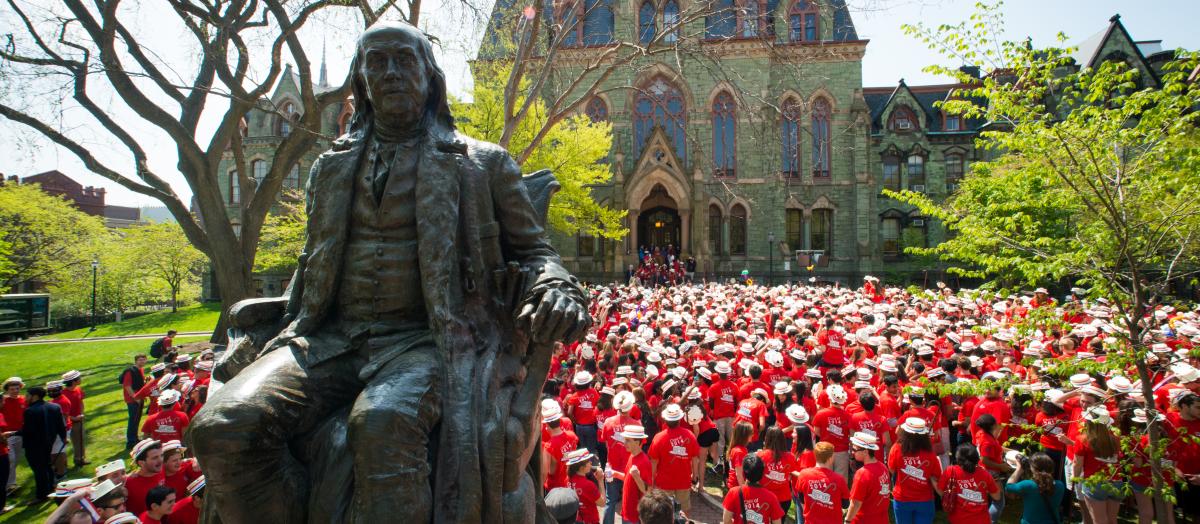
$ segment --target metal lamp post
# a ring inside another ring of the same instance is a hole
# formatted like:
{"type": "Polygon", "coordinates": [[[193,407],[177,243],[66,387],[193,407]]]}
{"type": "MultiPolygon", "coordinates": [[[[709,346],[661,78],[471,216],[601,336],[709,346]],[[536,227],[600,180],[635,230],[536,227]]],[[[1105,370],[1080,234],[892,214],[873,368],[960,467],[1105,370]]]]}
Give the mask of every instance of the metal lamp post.
{"type": "Polygon", "coordinates": [[[768,232],[769,256],[769,265],[768,286],[773,286],[773,253],[775,242],[775,238],[773,232],[768,232]]]}
{"type": "Polygon", "coordinates": [[[91,264],[93,271],[93,284],[91,316],[91,330],[94,330],[96,326],[96,310],[97,288],[97,276],[99,263],[98,259],[94,258],[91,264]]]}

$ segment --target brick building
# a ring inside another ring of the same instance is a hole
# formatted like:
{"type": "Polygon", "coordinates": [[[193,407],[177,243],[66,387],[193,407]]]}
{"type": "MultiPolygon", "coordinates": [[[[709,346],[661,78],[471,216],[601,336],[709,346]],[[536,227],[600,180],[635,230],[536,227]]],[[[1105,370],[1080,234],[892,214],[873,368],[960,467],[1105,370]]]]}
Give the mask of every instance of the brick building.
{"type": "MultiPolygon", "coordinates": [[[[102,187],[84,186],[58,170],[53,170],[21,178],[14,176],[8,177],[7,182],[24,184],[35,183],[46,193],[64,198],[85,213],[103,218],[105,225],[111,228],[126,227],[142,223],[139,208],[106,204],[106,190],[102,187]]],[[[0,175],[0,184],[5,181],[0,175]]]]}

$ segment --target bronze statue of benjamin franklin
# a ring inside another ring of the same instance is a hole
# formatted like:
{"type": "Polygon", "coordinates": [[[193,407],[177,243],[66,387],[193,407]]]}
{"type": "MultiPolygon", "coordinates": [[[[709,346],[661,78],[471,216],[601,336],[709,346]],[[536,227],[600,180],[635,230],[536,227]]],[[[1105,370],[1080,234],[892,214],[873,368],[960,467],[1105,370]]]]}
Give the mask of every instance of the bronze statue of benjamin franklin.
{"type": "Polygon", "coordinates": [[[362,34],[351,68],[355,114],[349,130],[313,165],[307,188],[307,240],[280,320],[265,343],[230,342],[227,382],[215,391],[189,429],[188,439],[208,478],[209,522],[266,524],[322,521],[426,523],[534,522],[542,519],[537,471],[537,402],[553,342],[578,340],[590,324],[584,293],[551,247],[517,165],[502,148],[457,134],[448,106],[445,81],[425,35],[409,25],[379,23],[362,34]],[[325,466],[301,459],[299,439],[320,431],[339,415],[344,422],[329,448],[345,447],[344,452],[316,451],[325,466]],[[329,488],[318,467],[345,470],[347,481],[329,488]],[[341,510],[319,500],[330,490],[346,490],[341,510]]]}

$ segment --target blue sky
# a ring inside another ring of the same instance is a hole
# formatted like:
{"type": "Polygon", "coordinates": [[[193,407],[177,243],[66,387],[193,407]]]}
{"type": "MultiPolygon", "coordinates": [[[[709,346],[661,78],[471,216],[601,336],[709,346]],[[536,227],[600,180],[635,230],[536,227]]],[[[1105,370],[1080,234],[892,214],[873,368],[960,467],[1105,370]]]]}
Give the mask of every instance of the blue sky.
{"type": "MultiPolygon", "coordinates": [[[[1145,0],[1138,2],[1107,0],[1010,0],[1004,7],[1008,40],[1032,37],[1036,46],[1053,44],[1056,33],[1065,32],[1075,44],[1106,28],[1110,17],[1118,12],[1134,40],[1163,40],[1163,48],[1200,49],[1200,34],[1195,25],[1200,18],[1200,0],[1145,0]]],[[[903,77],[910,85],[946,82],[920,70],[936,61],[953,67],[914,38],[902,34],[901,24],[921,22],[932,27],[964,20],[974,11],[974,1],[954,0],[848,0],[860,37],[871,40],[862,64],[864,87],[891,86],[903,77]]],[[[96,185],[108,188],[108,203],[123,205],[158,206],[156,201],[134,194],[101,177],[89,173],[74,156],[35,138],[36,148],[21,140],[0,140],[0,155],[7,159],[4,174],[25,176],[57,168],[85,185],[96,185]]],[[[442,37],[447,46],[437,51],[452,92],[462,95],[471,88],[465,60],[476,44],[479,31],[472,31],[467,17],[451,14],[454,9],[433,11],[443,16],[425,16],[426,30],[442,37]]],[[[345,74],[357,31],[346,31],[345,18],[315,20],[301,32],[303,37],[314,44],[306,46],[312,57],[323,42],[327,44],[330,78],[335,82],[345,74]]],[[[190,199],[190,191],[173,168],[176,163],[173,144],[159,131],[144,125],[134,131],[146,138],[151,165],[168,179],[183,198],[190,199]]],[[[148,14],[138,27],[148,33],[146,42],[165,58],[189,64],[188,52],[170,31],[154,31],[157,14],[148,14]]],[[[118,147],[96,149],[101,159],[119,169],[128,169],[128,153],[118,147]]],[[[27,130],[9,122],[0,122],[0,132],[29,136],[27,130]]],[[[460,0],[426,0],[427,6],[454,6],[460,0]]],[[[64,123],[72,127],[72,112],[64,112],[64,123]]],[[[219,102],[209,104],[210,111],[224,111],[219,102]]],[[[207,143],[206,122],[202,118],[201,133],[207,143]]],[[[116,103],[116,114],[128,113],[116,103]]]]}

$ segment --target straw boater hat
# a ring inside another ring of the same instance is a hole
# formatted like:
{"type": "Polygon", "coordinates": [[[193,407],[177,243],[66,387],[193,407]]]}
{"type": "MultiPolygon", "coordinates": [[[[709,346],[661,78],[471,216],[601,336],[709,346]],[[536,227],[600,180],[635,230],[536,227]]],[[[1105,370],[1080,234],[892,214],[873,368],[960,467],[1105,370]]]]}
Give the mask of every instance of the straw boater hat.
{"type": "Polygon", "coordinates": [[[906,432],[912,434],[920,434],[922,435],[928,433],[929,429],[925,420],[918,417],[909,417],[901,424],[900,428],[906,432]]]}
{"type": "Polygon", "coordinates": [[[876,436],[870,433],[861,431],[853,434],[849,440],[851,444],[861,449],[874,450],[878,450],[879,448],[876,436]]]}
{"type": "Polygon", "coordinates": [[[1093,406],[1084,411],[1083,418],[1089,422],[1104,425],[1112,425],[1113,420],[1107,409],[1102,406],[1093,406]]]}
{"type": "Polygon", "coordinates": [[[639,425],[626,425],[620,434],[623,439],[628,439],[643,440],[649,437],[645,432],[644,427],[639,425]]]}
{"type": "Polygon", "coordinates": [[[591,373],[585,370],[581,370],[575,374],[573,379],[573,383],[578,386],[585,386],[591,383],[593,379],[593,377],[591,373]]]}
{"type": "MultiPolygon", "coordinates": [[[[1148,424],[1148,419],[1146,410],[1142,408],[1135,408],[1133,411],[1134,414],[1131,420],[1136,423],[1143,424],[1148,424]]],[[[1167,419],[1164,414],[1160,412],[1155,412],[1154,421],[1161,422],[1167,419]]]]}
{"type": "Polygon", "coordinates": [[[848,400],[848,396],[844,389],[839,385],[835,384],[828,387],[825,391],[827,396],[832,404],[843,404],[848,400]]]}
{"type": "Polygon", "coordinates": [[[666,406],[661,413],[662,419],[669,422],[673,422],[681,420],[686,415],[682,409],[678,404],[673,403],[666,406]]]}
{"type": "Polygon", "coordinates": [[[628,412],[634,405],[636,400],[634,394],[628,391],[621,391],[614,396],[613,401],[613,407],[620,412],[628,412]]]}
{"type": "Polygon", "coordinates": [[[93,486],[89,495],[90,500],[97,500],[109,494],[120,486],[112,481],[107,479],[93,486]]]}
{"type": "Polygon", "coordinates": [[[206,487],[206,479],[204,475],[201,475],[190,483],[187,488],[188,495],[194,496],[201,490],[206,487]]]}
{"type": "Polygon", "coordinates": [[[541,412],[543,423],[549,423],[561,419],[562,415],[561,407],[555,402],[548,404],[544,402],[541,408],[541,412]]]}
{"type": "Polygon", "coordinates": [[[809,420],[809,415],[803,407],[797,404],[792,404],[786,408],[785,413],[788,420],[794,424],[806,424],[809,420]]]}
{"type": "Polygon", "coordinates": [[[121,459],[118,459],[99,466],[96,468],[95,475],[98,478],[120,471],[126,470],[125,462],[121,459]]]}
{"type": "Polygon", "coordinates": [[[776,395],[785,395],[791,392],[791,386],[788,382],[784,381],[779,381],[774,384],[773,389],[773,393],[776,395]]]}
{"type": "Polygon", "coordinates": [[[143,454],[148,450],[156,446],[160,446],[161,444],[158,440],[151,438],[147,438],[134,445],[130,452],[130,456],[135,462],[142,457],[143,454]]]}
{"type": "Polygon", "coordinates": [[[76,370],[72,370],[67,372],[62,375],[62,379],[64,382],[68,382],[81,378],[81,373],[76,370]]]}
{"type": "Polygon", "coordinates": [[[567,466],[569,466],[590,460],[593,456],[587,448],[579,448],[564,455],[563,460],[567,466]]]}
{"type": "Polygon", "coordinates": [[[17,376],[7,378],[2,386],[7,389],[10,385],[16,384],[24,388],[25,384],[21,378],[21,377],[17,376]]]}
{"type": "Polygon", "coordinates": [[[141,522],[137,516],[132,513],[124,512],[115,515],[106,520],[103,524],[140,524],[141,522]]]}

